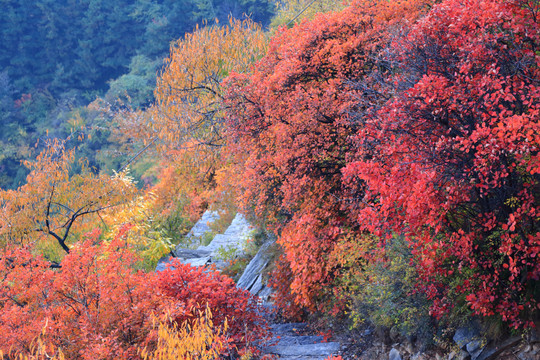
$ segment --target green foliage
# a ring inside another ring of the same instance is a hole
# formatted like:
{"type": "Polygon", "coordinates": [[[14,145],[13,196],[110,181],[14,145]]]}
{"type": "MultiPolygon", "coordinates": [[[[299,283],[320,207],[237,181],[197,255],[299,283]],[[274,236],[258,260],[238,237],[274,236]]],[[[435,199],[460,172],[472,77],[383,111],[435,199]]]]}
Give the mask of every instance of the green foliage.
{"type": "Polygon", "coordinates": [[[273,5],[272,1],[260,0],[197,0],[193,2],[195,6],[194,13],[195,18],[198,22],[205,21],[211,21],[215,19],[222,23],[226,23],[229,17],[232,17],[238,19],[243,19],[247,17],[256,22],[260,23],[265,27],[268,23],[270,18],[273,13],[273,5]]]}
{"type": "Polygon", "coordinates": [[[132,107],[139,108],[147,105],[153,101],[153,93],[158,69],[161,64],[161,60],[152,60],[143,55],[137,55],[132,58],[129,68],[129,73],[125,74],[114,80],[110,81],[109,85],[109,89],[105,95],[104,99],[108,102],[112,103],[118,99],[130,103],[132,107]]]}
{"type": "Polygon", "coordinates": [[[200,245],[205,246],[209,245],[210,243],[213,239],[215,237],[216,233],[212,231],[213,232],[206,232],[200,237],[199,241],[200,245]]]}
{"type": "Polygon", "coordinates": [[[51,91],[56,95],[71,88],[84,89],[105,89],[108,81],[124,73],[131,58],[138,54],[150,57],[162,57],[168,50],[169,42],[192,30],[198,22],[217,18],[224,22],[230,16],[241,18],[244,13],[251,14],[256,21],[266,23],[271,15],[271,6],[269,0],[215,0],[211,1],[199,0],[163,1],[141,0],[118,0],[113,2],[104,0],[60,1],[44,0],[15,0],[2,2],[2,20],[0,24],[0,37],[4,49],[0,54],[0,69],[6,69],[15,80],[15,87],[25,93],[33,88],[48,83],[52,85],[51,91]]]}
{"type": "Polygon", "coordinates": [[[104,0],[59,1],[49,0],[10,0],[1,2],[0,26],[0,122],[3,131],[0,135],[0,188],[15,188],[23,184],[27,172],[19,166],[21,161],[32,159],[42,148],[40,144],[35,152],[30,149],[39,139],[51,137],[76,140],[67,147],[75,147],[90,160],[90,165],[97,168],[118,169],[125,158],[118,147],[111,146],[107,125],[92,123],[96,118],[92,113],[83,111],[78,114],[85,119],[86,129],[78,129],[73,135],[70,120],[75,116],[72,112],[101,96],[110,104],[120,100],[134,108],[147,106],[152,102],[156,76],[162,60],[169,51],[169,44],[205,21],[213,21],[215,16],[224,24],[229,16],[243,17],[244,13],[252,13],[255,20],[267,23],[271,14],[270,0],[235,0],[206,2],[200,0],[120,0],[112,2],[104,0]],[[107,149],[117,152],[113,158],[99,158],[98,150],[107,149]],[[87,139],[89,134],[92,139],[83,146],[77,143],[80,137],[87,139]]]}
{"type": "Polygon", "coordinates": [[[189,230],[194,225],[185,214],[185,204],[178,202],[176,207],[164,213],[159,214],[155,219],[155,228],[162,232],[164,236],[170,239],[172,244],[183,244],[187,245],[185,237],[189,230]]]}
{"type": "Polygon", "coordinates": [[[412,255],[403,237],[393,237],[391,241],[387,242],[387,257],[378,261],[374,261],[364,265],[364,271],[361,276],[351,281],[353,288],[352,304],[350,312],[351,326],[356,327],[366,321],[377,326],[383,326],[389,328],[395,327],[402,335],[415,334],[431,342],[434,331],[429,313],[429,303],[426,297],[415,291],[416,282],[418,278],[416,270],[411,264],[412,255]]]}
{"type": "Polygon", "coordinates": [[[236,257],[239,250],[236,246],[229,245],[227,246],[223,246],[218,249],[216,259],[219,260],[227,262],[232,262],[236,257]]]}

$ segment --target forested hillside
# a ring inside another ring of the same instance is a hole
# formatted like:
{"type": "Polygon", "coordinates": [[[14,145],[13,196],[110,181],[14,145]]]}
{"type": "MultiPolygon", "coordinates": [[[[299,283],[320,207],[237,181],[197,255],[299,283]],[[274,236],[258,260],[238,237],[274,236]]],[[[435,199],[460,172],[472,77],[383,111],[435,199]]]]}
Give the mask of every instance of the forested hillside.
{"type": "MultiPolygon", "coordinates": [[[[101,25],[92,62],[58,59],[62,72],[37,71],[32,81],[11,61],[1,76],[6,137],[4,149],[24,158],[28,175],[20,186],[0,191],[0,350],[11,355],[79,359],[268,359],[257,351],[269,335],[263,310],[255,297],[237,287],[227,274],[238,274],[263,242],[273,257],[261,276],[275,291],[271,297],[281,319],[313,321],[327,337],[341,334],[350,344],[342,358],[367,359],[373,355],[353,341],[373,332],[408,341],[405,359],[435,358],[494,359],[504,351],[497,347],[512,335],[523,359],[533,359],[539,354],[540,298],[540,3],[532,0],[355,0],[342,2],[281,1],[269,23],[267,3],[155,3],[139,1],[98,15],[122,19],[101,25]],[[157,261],[178,245],[186,248],[208,244],[209,239],[186,237],[191,224],[208,208],[220,214],[211,229],[221,235],[238,210],[257,226],[240,259],[221,249],[225,267],[221,273],[210,267],[193,267],[177,259],[163,272],[154,272],[157,261]],[[147,35],[164,41],[177,31],[174,12],[190,14],[192,25],[217,15],[219,20],[200,25],[171,43],[169,54],[153,84],[148,82],[159,65],[160,41],[144,40],[147,35]],[[58,126],[47,132],[52,113],[60,114],[57,100],[73,91],[81,95],[85,85],[101,98],[55,117],[58,126]],[[96,71],[76,86],[58,90],[54,81],[68,75],[69,65],[74,79],[86,71],[96,71]],[[233,6],[259,9],[254,19],[219,18],[233,6]],[[104,45],[116,35],[127,42],[111,57],[104,45]],[[142,33],[117,34],[125,19],[142,33]],[[129,60],[129,73],[115,60],[116,56],[129,60]],[[48,138],[34,151],[29,139],[48,138]],[[476,333],[464,343],[462,333],[476,333]],[[48,100],[55,105],[40,109],[48,100]]],[[[76,59],[83,59],[86,29],[91,29],[98,3],[84,6],[76,44],[66,45],[76,59]]],[[[28,15],[56,7],[36,6],[28,15]]],[[[16,157],[4,155],[5,165],[16,157]]]]}
{"type": "Polygon", "coordinates": [[[7,72],[18,92],[26,93],[37,87],[45,88],[55,96],[72,89],[90,91],[106,90],[107,82],[125,73],[133,56],[143,55],[149,58],[161,57],[168,52],[170,42],[193,30],[196,24],[216,19],[226,22],[229,16],[240,18],[246,14],[252,15],[253,20],[267,23],[273,7],[270,3],[261,1],[197,1],[193,0],[171,1],[147,1],[123,0],[111,2],[98,0],[72,1],[6,1],[2,3],[2,22],[0,26],[0,37],[2,41],[2,51],[0,55],[0,67],[7,72]]]}
{"type": "MultiPolygon", "coordinates": [[[[23,184],[26,173],[19,162],[36,156],[35,143],[50,136],[67,138],[73,130],[89,129],[99,125],[92,122],[93,117],[83,108],[98,97],[103,97],[109,102],[129,97],[131,107],[145,107],[153,101],[152,93],[158,73],[169,50],[170,43],[191,31],[199,24],[212,23],[217,19],[227,24],[229,17],[240,18],[248,16],[266,26],[274,9],[274,4],[265,0],[205,1],[186,0],[174,1],[142,1],[138,0],[114,1],[89,0],[79,1],[17,1],[2,1],[1,7],[2,17],[0,24],[0,117],[3,131],[0,137],[0,166],[3,170],[0,182],[1,188],[13,188],[23,184]],[[69,123],[69,118],[82,117],[81,121],[69,123]]],[[[97,137],[85,156],[94,158],[93,152],[109,145],[107,131],[93,134],[97,137]]],[[[107,166],[98,160],[93,160],[93,166],[107,166]]]]}

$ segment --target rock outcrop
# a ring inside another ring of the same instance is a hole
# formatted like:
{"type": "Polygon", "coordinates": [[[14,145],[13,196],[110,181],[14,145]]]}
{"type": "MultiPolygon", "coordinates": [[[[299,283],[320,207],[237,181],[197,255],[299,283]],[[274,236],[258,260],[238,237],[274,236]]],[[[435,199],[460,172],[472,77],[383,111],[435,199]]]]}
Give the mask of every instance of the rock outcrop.
{"type": "MultiPolygon", "coordinates": [[[[242,253],[251,232],[252,228],[243,215],[237,214],[230,225],[224,233],[215,235],[212,240],[208,245],[201,245],[194,249],[185,248],[183,245],[178,245],[172,254],[161,259],[156,267],[156,271],[163,271],[171,261],[173,257],[179,258],[183,263],[195,266],[205,266],[213,264],[220,270],[227,265],[227,260],[232,259],[238,256],[242,253]]],[[[200,219],[186,236],[191,244],[196,245],[205,235],[213,233],[209,225],[220,218],[216,212],[206,211],[200,219]]]]}
{"type": "Polygon", "coordinates": [[[274,243],[270,241],[263,244],[256,255],[249,263],[245,269],[237,284],[238,287],[248,290],[253,294],[260,297],[263,301],[267,301],[272,291],[263,281],[263,272],[273,257],[270,250],[274,243]]]}

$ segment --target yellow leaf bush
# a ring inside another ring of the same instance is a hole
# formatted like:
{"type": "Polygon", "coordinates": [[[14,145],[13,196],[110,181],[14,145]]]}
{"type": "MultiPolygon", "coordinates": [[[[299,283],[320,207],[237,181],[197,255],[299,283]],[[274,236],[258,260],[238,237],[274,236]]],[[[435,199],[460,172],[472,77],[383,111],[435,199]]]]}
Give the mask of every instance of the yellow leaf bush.
{"type": "Polygon", "coordinates": [[[228,343],[225,335],[228,327],[226,321],[222,328],[213,324],[211,311],[207,308],[190,326],[186,321],[179,327],[161,322],[157,324],[157,334],[158,336],[157,347],[153,352],[146,349],[141,350],[141,357],[145,360],[210,360],[217,359],[228,350],[228,343]]]}

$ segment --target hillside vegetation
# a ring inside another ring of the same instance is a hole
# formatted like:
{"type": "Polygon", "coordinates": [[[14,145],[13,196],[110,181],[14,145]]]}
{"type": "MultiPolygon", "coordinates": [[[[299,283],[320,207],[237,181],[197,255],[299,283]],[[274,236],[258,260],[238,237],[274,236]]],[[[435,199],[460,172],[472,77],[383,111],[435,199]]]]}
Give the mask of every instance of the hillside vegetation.
{"type": "MultiPolygon", "coordinates": [[[[427,345],[446,346],[452,330],[474,318],[492,336],[522,334],[539,325],[540,305],[540,35],[539,2],[528,0],[355,0],[337,4],[324,1],[295,18],[309,2],[281,2],[269,31],[250,19],[231,19],[199,27],[171,44],[170,53],[157,79],[152,102],[128,105],[103,98],[80,110],[90,117],[71,118],[72,123],[93,117],[95,126],[78,134],[77,148],[62,140],[47,141],[40,155],[26,163],[30,172],[23,186],[0,192],[0,282],[0,348],[4,353],[43,356],[44,352],[71,359],[150,359],[197,358],[257,358],[254,341],[269,335],[255,298],[236,287],[228,276],[175,262],[174,268],[154,274],[155,262],[179,243],[189,244],[184,234],[205,209],[215,209],[227,220],[238,210],[277,242],[275,260],[268,277],[282,316],[291,319],[315,318],[328,325],[345,324],[352,334],[366,324],[390,328],[405,336],[420,336],[427,345]],[[100,150],[109,163],[98,172],[84,153],[92,143],[93,132],[105,131],[112,146],[100,150]],[[111,148],[128,153],[118,163],[110,162],[111,148]],[[138,184],[129,173],[126,162],[136,168],[138,184]],[[193,349],[192,355],[182,354],[179,349],[193,349]]],[[[145,68],[136,61],[133,69],[145,68]]]]}

